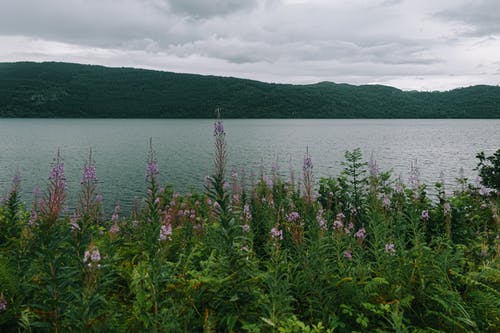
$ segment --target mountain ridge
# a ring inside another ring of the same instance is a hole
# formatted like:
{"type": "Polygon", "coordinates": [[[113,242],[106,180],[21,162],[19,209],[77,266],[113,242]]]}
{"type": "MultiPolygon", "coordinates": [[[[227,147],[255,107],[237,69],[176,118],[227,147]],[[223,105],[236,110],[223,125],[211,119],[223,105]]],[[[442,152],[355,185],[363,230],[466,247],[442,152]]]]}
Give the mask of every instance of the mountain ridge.
{"type": "Polygon", "coordinates": [[[88,118],[213,118],[215,108],[221,108],[225,118],[495,118],[500,118],[500,86],[479,85],[445,91],[404,91],[394,87],[382,85],[354,85],[326,81],[304,85],[262,82],[254,80],[210,75],[190,74],[122,67],[109,67],[56,62],[17,62],[13,63],[0,63],[0,117],[49,117],[88,118]]]}

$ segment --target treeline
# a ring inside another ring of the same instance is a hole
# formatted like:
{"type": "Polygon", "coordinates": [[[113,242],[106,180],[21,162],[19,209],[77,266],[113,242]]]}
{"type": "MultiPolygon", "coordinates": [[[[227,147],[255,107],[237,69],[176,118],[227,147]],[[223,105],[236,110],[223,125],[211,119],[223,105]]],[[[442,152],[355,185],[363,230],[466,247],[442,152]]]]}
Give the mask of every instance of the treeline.
{"type": "Polygon", "coordinates": [[[377,85],[356,86],[326,82],[308,85],[274,84],[229,77],[206,76],[126,68],[108,68],[100,66],[63,63],[41,63],[22,62],[18,63],[0,63],[0,117],[52,117],[121,118],[213,118],[215,108],[223,108],[224,118],[500,118],[500,86],[475,86],[444,92],[430,92],[402,91],[392,87],[377,85]]]}

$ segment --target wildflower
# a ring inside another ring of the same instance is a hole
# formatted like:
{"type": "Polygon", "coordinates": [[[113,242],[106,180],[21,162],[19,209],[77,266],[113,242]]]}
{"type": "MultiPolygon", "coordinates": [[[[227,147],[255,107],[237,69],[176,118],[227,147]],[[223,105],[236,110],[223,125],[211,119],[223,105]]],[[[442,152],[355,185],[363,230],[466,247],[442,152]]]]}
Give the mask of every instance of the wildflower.
{"type": "Polygon", "coordinates": [[[385,244],[385,252],[391,255],[395,255],[396,252],[394,243],[390,242],[390,243],[385,244]]]}
{"type": "Polygon", "coordinates": [[[443,209],[443,213],[445,216],[449,216],[451,213],[451,207],[450,203],[446,202],[445,204],[444,202],[443,209]]]}
{"type": "Polygon", "coordinates": [[[350,250],[345,250],[343,253],[344,257],[349,260],[352,260],[352,251],[350,250]]]}
{"type": "Polygon", "coordinates": [[[481,196],[488,196],[490,191],[489,190],[488,188],[487,188],[483,185],[482,184],[478,191],[481,196]]]}
{"type": "Polygon", "coordinates": [[[291,213],[287,215],[287,220],[292,223],[297,221],[300,217],[299,213],[295,211],[291,212],[291,213]]]}
{"type": "Polygon", "coordinates": [[[226,190],[228,190],[230,186],[230,184],[226,181],[224,181],[223,185],[223,189],[226,190]]]}
{"type": "Polygon", "coordinates": [[[343,228],[343,224],[341,220],[337,219],[333,222],[333,227],[335,230],[339,230],[343,228]]]}
{"type": "Polygon", "coordinates": [[[158,205],[160,203],[160,199],[161,198],[157,197],[154,202],[154,204],[158,205]]]}
{"type": "Polygon", "coordinates": [[[387,208],[386,209],[390,208],[391,202],[390,198],[388,197],[390,196],[384,195],[383,199],[382,200],[382,204],[383,208],[387,208]]]}
{"type": "Polygon", "coordinates": [[[80,231],[81,229],[78,223],[79,216],[75,213],[71,216],[70,220],[70,224],[72,231],[80,231]]]}
{"type": "Polygon", "coordinates": [[[120,229],[118,224],[116,220],[115,223],[110,227],[109,232],[109,233],[113,235],[117,235],[119,233],[120,229]]]}
{"type": "Polygon", "coordinates": [[[219,136],[224,136],[225,134],[223,121],[219,118],[215,121],[214,126],[214,136],[218,137],[219,136]]]}
{"type": "Polygon", "coordinates": [[[2,201],[1,199],[2,203],[2,204],[6,204],[8,200],[7,196],[3,195],[5,196],[2,196],[2,201]]]}
{"type": "Polygon", "coordinates": [[[244,223],[246,224],[242,225],[242,230],[244,233],[248,233],[250,231],[250,227],[248,223],[244,223]]]}
{"type": "Polygon", "coordinates": [[[87,183],[94,182],[97,180],[96,175],[96,170],[95,166],[91,165],[87,165],[89,166],[84,166],[82,174],[82,179],[81,184],[83,184],[87,183]]]}
{"type": "Polygon", "coordinates": [[[351,231],[354,227],[354,224],[351,222],[350,221],[348,225],[347,223],[347,225],[344,229],[344,230],[346,234],[346,235],[350,235],[351,231]]]}
{"type": "Polygon", "coordinates": [[[309,154],[307,152],[304,158],[303,165],[303,170],[306,171],[307,171],[313,168],[313,165],[312,160],[309,154]]]}
{"type": "Polygon", "coordinates": [[[248,221],[252,219],[252,217],[249,206],[248,204],[245,204],[243,208],[244,218],[245,216],[245,221],[248,221]]]}
{"type": "Polygon", "coordinates": [[[374,178],[378,177],[379,173],[379,169],[376,162],[373,158],[373,154],[372,154],[370,159],[368,163],[369,170],[370,174],[370,176],[374,178]]]}
{"type": "Polygon", "coordinates": [[[88,267],[100,267],[101,256],[99,250],[96,246],[92,246],[87,250],[85,251],[83,261],[85,264],[86,262],[88,267]]]}
{"type": "Polygon", "coordinates": [[[311,203],[313,199],[312,189],[313,185],[313,171],[312,173],[313,165],[312,160],[310,155],[309,154],[308,149],[306,149],[306,153],[304,157],[303,163],[303,167],[304,189],[304,196],[307,203],[311,203]]]}
{"type": "Polygon", "coordinates": [[[326,219],[324,217],[324,210],[320,209],[317,214],[316,219],[318,223],[319,228],[324,231],[326,231],[328,228],[326,219]]]}
{"type": "Polygon", "coordinates": [[[245,252],[249,252],[249,250],[248,246],[245,245],[241,247],[241,251],[245,252]]]}
{"type": "Polygon", "coordinates": [[[421,218],[424,220],[428,220],[429,218],[429,214],[428,210],[423,210],[421,213],[421,218]]]}
{"type": "Polygon", "coordinates": [[[0,312],[6,311],[8,302],[6,300],[3,293],[1,293],[0,296],[0,312]]]}
{"type": "Polygon", "coordinates": [[[409,180],[409,184],[412,189],[415,189],[419,187],[420,183],[419,179],[419,175],[420,175],[418,167],[416,165],[416,161],[415,163],[411,163],[411,167],[409,180]]]}
{"type": "Polygon", "coordinates": [[[399,194],[403,192],[403,186],[401,182],[398,182],[395,187],[396,194],[397,193],[399,194]]]}
{"type": "Polygon", "coordinates": [[[266,183],[267,187],[271,187],[273,186],[273,182],[272,179],[271,179],[268,177],[264,177],[264,182],[266,183]]]}
{"type": "Polygon", "coordinates": [[[49,180],[61,181],[65,181],[64,170],[64,163],[60,162],[59,158],[56,162],[56,163],[52,168],[49,175],[49,180]]]}
{"type": "Polygon", "coordinates": [[[283,238],[283,231],[278,229],[276,226],[271,229],[271,235],[272,239],[276,241],[277,240],[282,240],[283,238]]]}
{"type": "Polygon", "coordinates": [[[119,214],[120,206],[117,204],[115,207],[114,212],[111,219],[113,222],[117,222],[119,218],[119,214]]]}
{"type": "Polygon", "coordinates": [[[365,239],[366,235],[366,231],[364,227],[360,228],[354,235],[354,237],[360,240],[361,240],[365,239]]]}
{"type": "Polygon", "coordinates": [[[37,220],[38,220],[38,215],[36,211],[37,210],[32,210],[31,213],[28,223],[29,226],[33,226],[35,225],[37,220]]]}
{"type": "Polygon", "coordinates": [[[160,233],[159,238],[160,241],[172,240],[172,226],[169,222],[169,224],[163,224],[160,229],[160,233]]]}
{"type": "Polygon", "coordinates": [[[100,194],[97,194],[95,198],[96,202],[102,202],[103,198],[104,197],[100,194]]]}

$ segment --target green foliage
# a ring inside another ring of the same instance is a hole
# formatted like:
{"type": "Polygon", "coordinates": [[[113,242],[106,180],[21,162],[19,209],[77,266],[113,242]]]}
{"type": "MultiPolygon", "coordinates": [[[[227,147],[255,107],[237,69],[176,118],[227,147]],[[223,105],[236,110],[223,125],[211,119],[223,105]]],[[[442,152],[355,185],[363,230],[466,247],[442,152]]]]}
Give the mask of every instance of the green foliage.
{"type": "Polygon", "coordinates": [[[476,155],[476,157],[479,161],[476,170],[479,170],[479,175],[482,179],[482,184],[487,187],[494,189],[498,192],[500,192],[500,149],[498,149],[493,155],[486,157],[483,151],[476,155]]]}
{"type": "Polygon", "coordinates": [[[498,332],[500,312],[500,241],[498,237],[498,197],[482,195],[478,188],[464,182],[462,188],[448,195],[439,183],[436,188],[437,197],[428,197],[425,185],[407,186],[391,179],[390,174],[372,171],[369,176],[360,151],[346,152],[343,172],[338,177],[320,179],[318,198],[312,202],[299,193],[297,186],[273,176],[272,184],[263,176],[248,189],[246,198],[220,176],[213,177],[205,193],[181,194],[168,187],[163,192],[155,181],[154,154],[151,148],[149,159],[148,190],[141,209],[137,208],[129,218],[108,220],[90,214],[78,217],[61,216],[49,224],[43,224],[44,216],[28,223],[29,216],[15,194],[0,207],[0,223],[3,238],[0,247],[0,306],[0,331],[68,332],[77,331],[104,332],[462,332],[498,332]],[[160,227],[168,223],[172,228],[168,237],[160,238],[160,227]],[[355,233],[364,227],[366,235],[355,233]]]}
{"type": "Polygon", "coordinates": [[[41,63],[22,62],[18,63],[0,63],[0,117],[141,118],[212,118],[212,110],[220,107],[224,110],[226,118],[500,118],[500,86],[475,86],[444,92],[429,92],[403,91],[391,87],[376,85],[356,86],[326,82],[309,85],[274,84],[236,78],[194,75],[126,68],[113,68],[65,63],[41,63]]]}

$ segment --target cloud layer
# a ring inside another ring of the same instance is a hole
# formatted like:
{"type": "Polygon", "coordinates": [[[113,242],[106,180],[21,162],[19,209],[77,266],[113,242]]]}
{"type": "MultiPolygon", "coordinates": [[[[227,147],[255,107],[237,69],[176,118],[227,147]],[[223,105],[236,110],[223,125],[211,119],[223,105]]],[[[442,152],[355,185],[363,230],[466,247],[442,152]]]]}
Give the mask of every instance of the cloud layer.
{"type": "Polygon", "coordinates": [[[355,84],[388,84],[404,89],[443,90],[476,84],[498,85],[500,81],[500,24],[496,14],[500,12],[500,3],[495,0],[370,0],[120,0],[2,0],[0,6],[0,61],[64,61],[119,66],[141,67],[171,71],[243,77],[271,82],[308,83],[323,81],[345,82],[355,84]]]}

